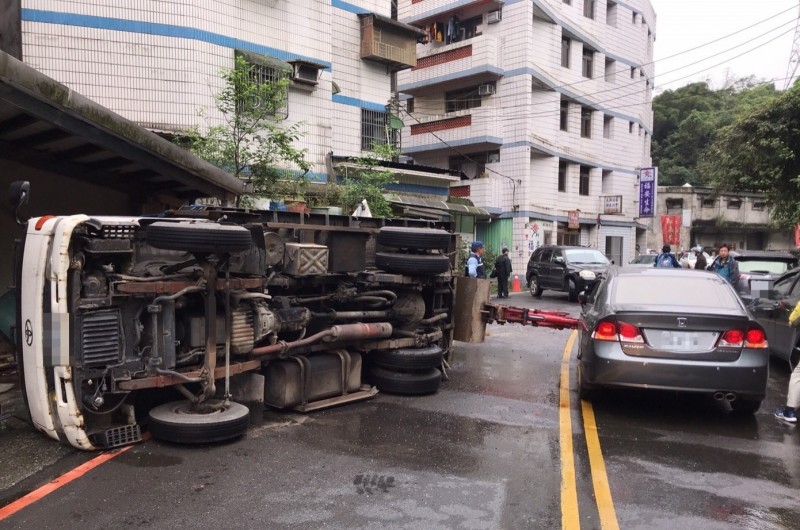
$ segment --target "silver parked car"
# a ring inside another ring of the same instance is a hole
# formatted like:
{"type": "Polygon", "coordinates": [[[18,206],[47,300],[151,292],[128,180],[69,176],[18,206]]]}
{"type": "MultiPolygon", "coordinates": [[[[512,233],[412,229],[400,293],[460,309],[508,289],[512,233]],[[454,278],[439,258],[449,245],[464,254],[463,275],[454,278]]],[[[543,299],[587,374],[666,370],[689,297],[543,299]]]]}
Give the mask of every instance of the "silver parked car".
{"type": "Polygon", "coordinates": [[[591,295],[582,294],[583,308],[578,359],[579,392],[582,399],[589,399],[604,387],[623,387],[657,389],[709,394],[720,400],[728,400],[734,410],[751,413],[757,411],[766,394],[769,352],[765,331],[749,312],[735,291],[724,279],[710,272],[689,273],[679,269],[624,268],[610,270],[591,295]]]}

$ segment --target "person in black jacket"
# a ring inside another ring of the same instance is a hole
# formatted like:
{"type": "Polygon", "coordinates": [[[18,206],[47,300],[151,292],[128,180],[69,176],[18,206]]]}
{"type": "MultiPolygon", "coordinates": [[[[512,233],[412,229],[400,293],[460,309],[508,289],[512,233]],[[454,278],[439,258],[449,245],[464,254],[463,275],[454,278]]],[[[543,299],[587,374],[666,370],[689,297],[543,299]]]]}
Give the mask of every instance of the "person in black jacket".
{"type": "Polygon", "coordinates": [[[694,269],[702,271],[706,270],[708,264],[704,254],[703,248],[699,246],[695,246],[693,250],[696,255],[696,261],[694,269]]]}
{"type": "Polygon", "coordinates": [[[498,298],[507,298],[509,294],[508,289],[508,280],[512,270],[511,260],[508,255],[509,250],[505,245],[502,249],[502,254],[496,258],[495,265],[495,270],[497,275],[498,285],[498,298]]]}

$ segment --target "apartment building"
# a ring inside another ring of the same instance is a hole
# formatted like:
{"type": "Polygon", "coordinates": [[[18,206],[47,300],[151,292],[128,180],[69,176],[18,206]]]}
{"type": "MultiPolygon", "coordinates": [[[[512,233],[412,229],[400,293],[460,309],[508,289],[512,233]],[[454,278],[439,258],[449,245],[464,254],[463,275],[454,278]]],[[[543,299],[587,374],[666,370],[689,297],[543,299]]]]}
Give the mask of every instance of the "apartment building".
{"type": "Polygon", "coordinates": [[[425,34],[417,43],[417,66],[398,73],[399,109],[404,123],[402,148],[405,156],[419,164],[461,170],[463,179],[451,185],[451,195],[470,198],[475,204],[496,214],[490,223],[478,224],[477,235],[496,248],[509,245],[515,271],[524,270],[529,255],[539,245],[549,243],[589,245],[601,249],[619,264],[631,258],[647,226],[638,220],[638,169],[651,165],[650,144],[652,129],[653,51],[656,16],[648,0],[399,0],[398,20],[422,29],[425,34]]]}
{"type": "MultiPolygon", "coordinates": [[[[9,0],[20,4],[22,60],[37,70],[145,128],[170,136],[193,128],[221,124],[222,117],[214,108],[214,95],[224,86],[219,71],[232,67],[238,53],[257,66],[264,80],[286,75],[292,79],[283,116],[285,125],[300,124],[304,134],[297,147],[307,150],[313,168],[308,176],[313,181],[326,182],[335,174],[335,164],[389,140],[398,126],[391,118],[392,72],[416,65],[415,44],[422,31],[392,19],[391,0],[309,0],[301,2],[282,2],[275,0],[114,0],[103,2],[84,0],[9,0]]],[[[445,198],[453,177],[447,173],[397,172],[401,183],[393,188],[445,198]]]]}

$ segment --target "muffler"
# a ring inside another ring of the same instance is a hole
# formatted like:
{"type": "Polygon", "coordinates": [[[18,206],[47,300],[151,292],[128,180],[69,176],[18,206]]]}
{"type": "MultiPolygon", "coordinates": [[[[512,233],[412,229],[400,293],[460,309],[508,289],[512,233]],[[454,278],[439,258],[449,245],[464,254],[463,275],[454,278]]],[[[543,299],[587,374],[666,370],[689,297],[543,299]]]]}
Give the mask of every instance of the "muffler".
{"type": "Polygon", "coordinates": [[[732,402],[737,399],[737,395],[731,392],[730,392],[725,394],[725,398],[728,402],[732,402]]]}
{"type": "Polygon", "coordinates": [[[713,394],[715,400],[722,401],[724,398],[725,400],[725,393],[721,392],[722,391],[718,391],[713,394]]]}

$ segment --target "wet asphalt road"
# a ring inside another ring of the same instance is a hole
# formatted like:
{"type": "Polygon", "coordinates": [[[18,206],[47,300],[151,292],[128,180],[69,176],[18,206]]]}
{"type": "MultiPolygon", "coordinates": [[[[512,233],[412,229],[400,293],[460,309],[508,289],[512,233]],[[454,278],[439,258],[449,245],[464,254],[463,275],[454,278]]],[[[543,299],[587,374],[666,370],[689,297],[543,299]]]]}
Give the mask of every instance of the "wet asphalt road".
{"type": "MultiPolygon", "coordinates": [[[[306,415],[254,411],[254,426],[243,439],[222,445],[189,448],[147,440],[0,522],[0,528],[163,528],[188,527],[251,528],[556,528],[561,526],[561,455],[559,443],[559,370],[569,331],[491,325],[485,345],[456,344],[448,380],[437,395],[409,398],[381,394],[373,400],[306,415]]],[[[780,424],[770,414],[785,396],[788,370],[777,362],[772,367],[768,399],[755,416],[737,416],[711,398],[642,392],[613,392],[593,405],[614,507],[621,528],[729,528],[780,529],[800,528],[800,460],[800,431],[780,424]]],[[[92,458],[44,438],[13,418],[0,431],[0,507],[92,458]]],[[[582,528],[600,528],[575,381],[573,350],[570,393],[579,514],[582,528]]],[[[540,301],[520,292],[508,300],[513,305],[579,312],[563,295],[546,293],[540,301]]]]}

